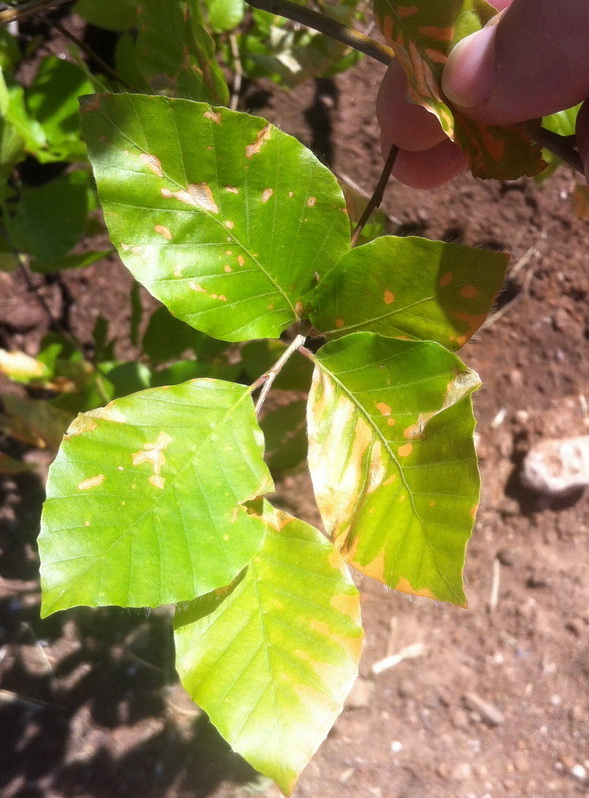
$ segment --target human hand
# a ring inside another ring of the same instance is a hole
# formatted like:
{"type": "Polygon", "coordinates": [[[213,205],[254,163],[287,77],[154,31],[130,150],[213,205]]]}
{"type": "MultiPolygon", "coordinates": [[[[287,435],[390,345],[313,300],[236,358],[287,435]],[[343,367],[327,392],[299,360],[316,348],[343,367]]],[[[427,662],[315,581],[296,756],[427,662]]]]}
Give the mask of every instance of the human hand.
{"type": "MultiPolygon", "coordinates": [[[[589,98],[589,1],[576,0],[490,0],[492,5],[503,13],[488,26],[461,41],[450,54],[442,75],[442,90],[453,107],[460,109],[461,114],[481,123],[497,125],[515,124],[563,110],[589,98]]],[[[400,148],[392,174],[402,182],[416,188],[432,188],[445,183],[467,167],[467,160],[458,147],[445,136],[435,116],[420,106],[408,103],[405,96],[407,88],[405,76],[398,62],[394,61],[386,74],[378,94],[377,107],[383,153],[387,154],[393,144],[400,148]]],[[[576,133],[579,152],[589,181],[589,102],[585,102],[579,114],[576,133]]]]}

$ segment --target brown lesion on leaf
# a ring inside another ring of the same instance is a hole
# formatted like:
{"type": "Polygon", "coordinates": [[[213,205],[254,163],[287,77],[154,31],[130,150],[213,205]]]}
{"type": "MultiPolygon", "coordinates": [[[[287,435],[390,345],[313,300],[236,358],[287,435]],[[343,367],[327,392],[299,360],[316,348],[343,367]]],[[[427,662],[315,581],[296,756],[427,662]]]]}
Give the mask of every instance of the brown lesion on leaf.
{"type": "Polygon", "coordinates": [[[376,405],[377,410],[384,416],[386,417],[390,416],[392,412],[392,408],[387,404],[383,402],[378,402],[376,405]]]}
{"type": "Polygon", "coordinates": [[[80,109],[82,113],[88,112],[92,112],[100,110],[101,104],[101,98],[99,94],[92,94],[94,95],[86,96],[80,98],[80,109]]]}
{"type": "Polygon", "coordinates": [[[160,235],[161,235],[167,240],[171,240],[172,235],[169,229],[163,225],[154,225],[154,231],[160,235]]]}
{"type": "Polygon", "coordinates": [[[413,444],[410,442],[402,445],[397,449],[399,457],[407,457],[412,453],[413,449],[413,444]]]}
{"type": "Polygon", "coordinates": [[[68,428],[65,435],[66,440],[73,436],[82,434],[86,432],[93,432],[98,426],[96,422],[86,414],[79,414],[72,422],[68,428]]]}
{"type": "Polygon", "coordinates": [[[388,305],[393,303],[395,299],[394,295],[391,291],[387,289],[384,293],[383,298],[384,303],[388,305]]]}
{"type": "Polygon", "coordinates": [[[88,411],[86,415],[95,418],[122,423],[127,422],[127,417],[118,407],[114,402],[110,402],[104,408],[98,408],[94,410],[88,411]]]}
{"type": "Polygon", "coordinates": [[[438,285],[443,288],[447,286],[452,280],[454,276],[452,272],[446,272],[445,274],[441,276],[438,282],[438,285]]]}
{"type": "Polygon", "coordinates": [[[268,201],[272,196],[274,192],[272,188],[267,188],[262,192],[262,196],[261,199],[263,203],[267,203],[268,201]]]}
{"type": "Polygon", "coordinates": [[[210,120],[216,124],[220,124],[222,120],[221,112],[216,112],[211,109],[206,111],[203,115],[206,118],[210,120]]]}
{"type": "Polygon", "coordinates": [[[219,213],[219,208],[215,200],[210,186],[205,181],[197,184],[190,184],[186,190],[171,191],[169,188],[162,188],[160,192],[164,198],[174,198],[193,207],[213,213],[219,213]]]}
{"type": "Polygon", "coordinates": [[[359,622],[360,618],[360,609],[359,598],[357,594],[339,594],[333,596],[330,601],[332,607],[356,621],[359,622]]]}
{"type": "Polygon", "coordinates": [[[142,163],[146,165],[150,171],[158,177],[163,177],[164,175],[160,159],[156,156],[152,154],[146,153],[142,153],[138,156],[142,163]]]}
{"type": "Polygon", "coordinates": [[[160,489],[164,488],[164,480],[161,476],[161,470],[166,461],[164,451],[173,440],[168,433],[161,431],[154,442],[146,442],[142,450],[131,455],[133,465],[136,466],[146,463],[151,466],[153,473],[148,479],[151,484],[160,489]]]}
{"type": "Polygon", "coordinates": [[[411,585],[407,578],[401,577],[398,582],[394,587],[395,590],[417,596],[425,597],[431,599],[436,599],[436,596],[432,592],[432,591],[425,587],[417,589],[411,585]]]}
{"type": "Polygon", "coordinates": [[[465,299],[472,300],[477,299],[480,293],[478,288],[475,286],[470,284],[468,285],[464,285],[460,290],[460,296],[465,299]]]}
{"type": "Polygon", "coordinates": [[[255,154],[259,153],[264,143],[270,139],[272,127],[269,123],[261,129],[257,133],[255,141],[251,145],[246,145],[245,152],[247,158],[251,159],[255,154]]]}
{"type": "Polygon", "coordinates": [[[104,482],[105,476],[102,474],[100,474],[95,476],[87,478],[81,481],[77,486],[79,490],[87,490],[96,487],[100,485],[104,482]]]}

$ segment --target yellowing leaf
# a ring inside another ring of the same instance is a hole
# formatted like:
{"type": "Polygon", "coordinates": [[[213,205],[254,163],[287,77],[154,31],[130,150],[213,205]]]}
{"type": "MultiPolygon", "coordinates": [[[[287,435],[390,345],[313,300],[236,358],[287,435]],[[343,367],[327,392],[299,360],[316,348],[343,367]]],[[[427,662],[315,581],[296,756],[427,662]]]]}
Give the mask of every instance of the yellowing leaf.
{"type": "Polygon", "coordinates": [[[369,333],[355,333],[323,346],[315,356],[316,370],[309,400],[309,465],[318,505],[326,528],[346,560],[360,571],[398,590],[465,605],[462,577],[465,549],[472,528],[479,490],[479,478],[472,436],[474,424],[470,395],[479,385],[479,377],[439,344],[388,339],[369,333]]]}
{"type": "Polygon", "coordinates": [[[479,125],[464,118],[447,104],[441,90],[441,75],[448,56],[454,45],[464,37],[483,27],[498,12],[485,0],[416,0],[410,3],[405,0],[375,0],[375,10],[382,32],[394,51],[405,73],[408,83],[408,99],[435,114],[447,135],[459,144],[468,159],[473,176],[483,178],[514,179],[523,175],[534,175],[546,168],[541,156],[541,148],[535,144],[518,128],[479,125]]]}
{"type": "Polygon", "coordinates": [[[175,620],[176,666],[185,689],[206,712],[228,742],[257,769],[274,779],[285,794],[291,794],[299,774],[330,730],[356,677],[362,639],[359,596],[339,553],[315,528],[266,504],[263,519],[268,528],[263,546],[240,579],[230,587],[201,598],[180,611],[175,620]]]}

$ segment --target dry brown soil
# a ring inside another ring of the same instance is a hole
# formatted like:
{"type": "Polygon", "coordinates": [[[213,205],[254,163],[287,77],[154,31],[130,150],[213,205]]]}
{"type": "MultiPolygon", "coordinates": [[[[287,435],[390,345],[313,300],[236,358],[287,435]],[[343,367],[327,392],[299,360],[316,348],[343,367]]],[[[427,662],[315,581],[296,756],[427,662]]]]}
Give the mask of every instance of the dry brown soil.
{"type": "MultiPolygon", "coordinates": [[[[467,611],[397,594],[360,578],[366,636],[359,685],[329,737],[300,779],[295,797],[454,798],[567,798],[589,792],[589,523],[589,500],[583,492],[554,503],[523,490],[518,479],[519,463],[531,443],[547,436],[589,433],[589,254],[589,223],[573,216],[571,199],[573,176],[564,169],[539,188],[529,179],[506,184],[476,182],[465,176],[433,192],[416,192],[391,181],[384,204],[393,230],[512,251],[512,271],[497,306],[506,311],[462,351],[466,362],[479,371],[485,385],[475,398],[484,496],[465,568],[470,606],[467,611]],[[371,667],[390,654],[400,654],[400,662],[375,676],[371,667]]],[[[228,749],[174,680],[169,622],[166,614],[113,610],[75,610],[40,621],[35,543],[43,487],[36,475],[4,478],[0,484],[0,791],[3,798],[161,798],[277,796],[276,787],[256,775],[228,749]]],[[[331,159],[332,166],[370,192],[381,167],[373,105],[381,68],[366,61],[355,72],[288,93],[270,87],[248,86],[246,102],[331,159]]],[[[36,276],[32,281],[57,316],[86,341],[98,311],[111,320],[115,335],[127,324],[129,279],[115,258],[82,272],[64,275],[69,301],[58,283],[36,276]]],[[[33,290],[17,276],[0,274],[0,344],[34,353],[48,323],[33,290]]],[[[287,477],[280,489],[282,501],[312,521],[317,518],[305,473],[287,477]]]]}

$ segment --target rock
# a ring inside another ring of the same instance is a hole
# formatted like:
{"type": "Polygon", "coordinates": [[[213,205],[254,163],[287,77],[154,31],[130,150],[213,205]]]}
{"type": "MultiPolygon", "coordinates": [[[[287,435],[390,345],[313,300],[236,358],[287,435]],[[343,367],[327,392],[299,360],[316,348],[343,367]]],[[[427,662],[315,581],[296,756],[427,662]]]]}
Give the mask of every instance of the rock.
{"type": "Polygon", "coordinates": [[[504,717],[501,711],[496,707],[473,692],[469,692],[464,695],[463,699],[467,707],[471,710],[477,712],[486,723],[490,726],[497,726],[504,722],[504,717]]]}
{"type": "Polygon", "coordinates": [[[542,441],[531,448],[523,461],[521,476],[522,483],[529,488],[543,494],[553,496],[569,493],[589,485],[589,435],[542,441]]]}

